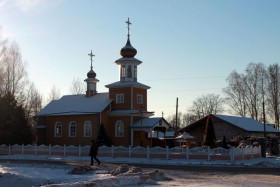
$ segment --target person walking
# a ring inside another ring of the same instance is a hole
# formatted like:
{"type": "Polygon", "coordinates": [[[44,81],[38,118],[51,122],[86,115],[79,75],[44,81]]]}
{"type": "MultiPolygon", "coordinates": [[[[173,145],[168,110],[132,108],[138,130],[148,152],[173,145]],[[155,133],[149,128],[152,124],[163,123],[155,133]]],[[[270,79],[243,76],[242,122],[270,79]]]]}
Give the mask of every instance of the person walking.
{"type": "Polygon", "coordinates": [[[89,156],[91,156],[91,164],[89,165],[93,165],[93,160],[94,158],[97,162],[99,166],[100,164],[100,160],[96,157],[98,153],[98,149],[99,147],[98,143],[93,140],[91,140],[91,144],[89,156]]]}

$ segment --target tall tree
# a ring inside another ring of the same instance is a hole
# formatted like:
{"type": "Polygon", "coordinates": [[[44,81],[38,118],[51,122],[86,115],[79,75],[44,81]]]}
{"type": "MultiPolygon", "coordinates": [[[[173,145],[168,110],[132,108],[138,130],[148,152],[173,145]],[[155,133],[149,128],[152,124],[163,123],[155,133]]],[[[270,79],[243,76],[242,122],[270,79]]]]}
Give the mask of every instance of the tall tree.
{"type": "Polygon", "coordinates": [[[70,93],[73,94],[84,94],[86,90],[85,89],[85,83],[80,79],[74,77],[73,82],[72,80],[72,85],[70,89],[70,93]]]}
{"type": "Polygon", "coordinates": [[[24,106],[26,114],[28,117],[29,124],[33,126],[35,125],[35,121],[33,120],[33,116],[35,116],[42,108],[42,103],[43,101],[42,96],[39,92],[34,83],[30,83],[27,87],[26,92],[26,96],[24,104],[24,106]]]}
{"type": "Polygon", "coordinates": [[[186,126],[190,124],[193,123],[198,120],[200,119],[195,115],[190,113],[186,113],[184,114],[183,115],[183,119],[182,123],[185,127],[186,126]]]}
{"type": "Polygon", "coordinates": [[[211,117],[208,117],[208,118],[206,122],[205,135],[204,133],[205,139],[204,145],[209,146],[212,148],[215,146],[216,137],[215,134],[213,122],[211,117]]]}
{"type": "Polygon", "coordinates": [[[112,140],[108,137],[107,133],[103,124],[101,124],[99,129],[97,137],[97,141],[98,141],[100,145],[104,145],[110,147],[112,144],[112,140]]]}
{"type": "Polygon", "coordinates": [[[9,47],[8,46],[2,55],[1,60],[2,71],[1,69],[2,77],[2,83],[1,90],[2,88],[2,93],[6,94],[9,93],[13,95],[19,103],[23,103],[24,101],[24,91],[26,84],[27,86],[28,79],[27,74],[25,70],[25,66],[22,60],[21,54],[18,46],[14,41],[9,47]]]}
{"type": "Polygon", "coordinates": [[[240,74],[235,71],[234,71],[228,76],[227,81],[229,86],[225,88],[223,90],[226,95],[227,104],[231,107],[230,108],[233,112],[233,113],[241,116],[244,117],[247,115],[247,110],[246,90],[246,86],[245,79],[243,74],[240,74]]]}
{"type": "Polygon", "coordinates": [[[274,119],[274,122],[277,129],[280,129],[279,125],[280,105],[280,68],[279,64],[274,64],[269,66],[267,71],[268,77],[267,89],[266,89],[268,93],[267,92],[268,102],[268,108],[271,114],[272,119],[274,119]]]}
{"type": "Polygon", "coordinates": [[[216,94],[206,94],[208,95],[203,95],[195,100],[194,100],[192,105],[189,110],[190,113],[197,117],[197,119],[199,119],[209,114],[215,114],[219,113],[223,111],[223,106],[224,100],[220,95],[216,94]]]}
{"type": "Polygon", "coordinates": [[[246,95],[247,102],[250,115],[251,118],[258,120],[261,118],[262,108],[262,81],[265,79],[263,78],[264,74],[263,73],[265,68],[263,64],[261,63],[255,64],[257,63],[250,63],[247,67],[245,71],[246,72],[245,77],[246,89],[248,93],[246,95]]]}
{"type": "MultiPolygon", "coordinates": [[[[172,114],[168,116],[167,119],[168,123],[172,126],[175,131],[176,127],[176,114],[172,114]]],[[[180,112],[178,112],[177,119],[177,131],[181,126],[182,128],[183,123],[182,122],[182,113],[180,112]]]]}
{"type": "Polygon", "coordinates": [[[47,102],[48,103],[53,100],[57,100],[61,97],[60,90],[57,88],[56,87],[54,84],[52,88],[50,91],[47,102]]]}
{"type": "Polygon", "coordinates": [[[18,104],[14,97],[12,93],[8,93],[1,97],[0,98],[0,144],[28,144],[32,143],[32,133],[30,125],[28,123],[27,117],[26,117],[24,109],[21,105],[18,104]]]}

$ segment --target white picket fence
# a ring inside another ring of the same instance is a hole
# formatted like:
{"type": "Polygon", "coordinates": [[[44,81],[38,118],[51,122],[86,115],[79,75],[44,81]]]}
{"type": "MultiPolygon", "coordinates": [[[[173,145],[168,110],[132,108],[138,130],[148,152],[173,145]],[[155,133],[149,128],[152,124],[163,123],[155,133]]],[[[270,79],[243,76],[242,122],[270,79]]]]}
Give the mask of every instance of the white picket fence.
{"type": "MultiPolygon", "coordinates": [[[[152,158],[168,159],[205,160],[209,161],[214,160],[227,160],[233,162],[239,160],[244,160],[256,158],[261,158],[261,148],[259,147],[233,148],[229,149],[225,149],[220,147],[212,149],[209,147],[196,147],[192,148],[186,147],[175,147],[171,148],[167,147],[166,148],[158,147],[131,147],[132,146],[126,147],[121,146],[117,147],[113,146],[109,147],[105,146],[101,146],[99,149],[98,157],[125,158],[141,158],[154,159],[152,158]]],[[[88,156],[89,152],[90,146],[62,146],[56,145],[52,146],[40,145],[19,145],[0,145],[0,155],[38,155],[61,156],[65,157],[68,156],[75,156],[79,157],[88,156]]]]}

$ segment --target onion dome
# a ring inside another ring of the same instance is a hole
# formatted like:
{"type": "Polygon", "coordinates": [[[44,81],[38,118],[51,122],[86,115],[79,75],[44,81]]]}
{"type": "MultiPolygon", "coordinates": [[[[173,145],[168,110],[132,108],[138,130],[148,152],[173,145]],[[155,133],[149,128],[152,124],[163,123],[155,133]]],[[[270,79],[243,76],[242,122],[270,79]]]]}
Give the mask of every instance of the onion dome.
{"type": "Polygon", "coordinates": [[[95,78],[96,77],[96,73],[91,69],[87,74],[87,77],[90,78],[95,78]]]}
{"type": "Polygon", "coordinates": [[[131,45],[129,37],[128,38],[126,45],[122,48],[120,52],[121,56],[126,57],[133,57],[137,54],[137,50],[131,45]]]}

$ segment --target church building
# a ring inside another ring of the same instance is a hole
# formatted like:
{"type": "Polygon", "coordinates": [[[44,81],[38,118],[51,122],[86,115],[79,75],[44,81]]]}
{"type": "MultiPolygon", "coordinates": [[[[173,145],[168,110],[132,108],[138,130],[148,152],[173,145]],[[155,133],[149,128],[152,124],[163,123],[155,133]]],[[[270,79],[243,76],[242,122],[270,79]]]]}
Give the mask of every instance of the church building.
{"type": "Polygon", "coordinates": [[[91,139],[97,139],[102,129],[111,141],[112,145],[119,146],[150,146],[154,145],[151,137],[153,133],[160,132],[164,133],[170,129],[168,122],[163,117],[157,117],[149,118],[155,114],[147,109],[148,100],[147,95],[147,91],[150,87],[137,81],[137,67],[143,62],[135,58],[137,51],[131,44],[129,31],[131,23],[128,18],[126,22],[128,30],[126,45],[120,50],[121,58],[114,62],[119,66],[120,76],[118,81],[107,85],[108,92],[104,93],[98,93],[96,84],[100,81],[96,78],[97,74],[93,71],[92,62],[93,52],[89,54],[91,62],[91,66],[89,71],[85,80],[87,87],[85,94],[73,95],[63,95],[60,99],[52,101],[47,105],[34,117],[37,122],[36,130],[37,134],[37,143],[48,145],[89,145],[91,139]]]}

